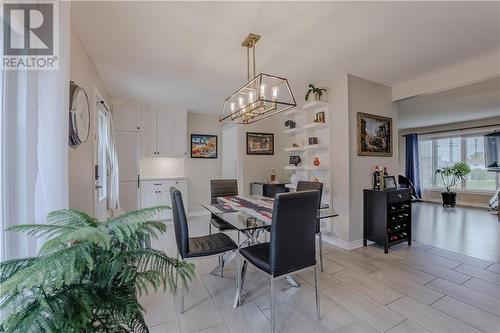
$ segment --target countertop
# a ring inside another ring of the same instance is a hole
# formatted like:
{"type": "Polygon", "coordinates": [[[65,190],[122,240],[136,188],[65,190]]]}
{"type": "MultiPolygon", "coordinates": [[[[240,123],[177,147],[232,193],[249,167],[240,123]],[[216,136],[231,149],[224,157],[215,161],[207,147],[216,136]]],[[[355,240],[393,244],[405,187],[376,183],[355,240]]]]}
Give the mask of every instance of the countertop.
{"type": "Polygon", "coordinates": [[[164,177],[146,178],[140,178],[141,181],[152,181],[169,180],[183,180],[188,178],[184,176],[181,177],[164,177]]]}

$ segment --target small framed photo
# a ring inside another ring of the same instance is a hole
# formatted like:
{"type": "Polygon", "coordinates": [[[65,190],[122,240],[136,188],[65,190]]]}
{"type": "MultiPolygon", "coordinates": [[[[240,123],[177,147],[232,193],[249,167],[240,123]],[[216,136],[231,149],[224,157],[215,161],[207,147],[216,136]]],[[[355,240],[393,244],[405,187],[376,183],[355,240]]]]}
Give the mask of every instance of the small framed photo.
{"type": "Polygon", "coordinates": [[[270,133],[259,133],[247,132],[246,137],[247,155],[274,155],[274,134],[270,133]]]}
{"type": "Polygon", "coordinates": [[[217,159],[217,135],[192,134],[191,135],[191,158],[217,159]]]}
{"type": "Polygon", "coordinates": [[[383,176],[384,182],[384,189],[397,189],[397,184],[394,176],[383,176]]]}

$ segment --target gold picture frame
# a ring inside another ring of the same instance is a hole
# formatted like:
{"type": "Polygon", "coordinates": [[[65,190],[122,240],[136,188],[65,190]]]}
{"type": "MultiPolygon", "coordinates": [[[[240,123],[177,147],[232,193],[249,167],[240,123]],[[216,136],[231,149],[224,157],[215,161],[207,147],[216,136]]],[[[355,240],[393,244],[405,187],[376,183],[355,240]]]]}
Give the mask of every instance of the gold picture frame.
{"type": "Polygon", "coordinates": [[[365,113],[357,112],[357,140],[358,156],[372,156],[393,157],[392,118],[365,113]]]}

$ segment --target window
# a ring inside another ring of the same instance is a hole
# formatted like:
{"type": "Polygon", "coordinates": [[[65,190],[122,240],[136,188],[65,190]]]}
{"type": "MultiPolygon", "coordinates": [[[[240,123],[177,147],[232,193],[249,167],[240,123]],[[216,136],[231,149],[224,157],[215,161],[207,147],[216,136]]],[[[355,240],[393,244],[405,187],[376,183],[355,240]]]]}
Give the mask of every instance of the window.
{"type": "Polygon", "coordinates": [[[486,190],[496,190],[496,178],[494,172],[488,172],[485,167],[485,163],[484,140],[482,136],[470,136],[465,138],[465,162],[471,167],[472,171],[468,176],[465,182],[465,186],[467,189],[486,190]]]}
{"type": "Polygon", "coordinates": [[[98,138],[97,175],[96,179],[98,191],[98,200],[101,201],[107,198],[107,158],[107,118],[105,112],[99,111],[98,114],[98,138]]]}
{"type": "Polygon", "coordinates": [[[495,172],[488,172],[485,167],[484,152],[484,141],[482,133],[473,135],[449,137],[447,138],[425,138],[419,140],[419,156],[420,180],[422,188],[443,188],[442,179],[434,174],[436,169],[452,165],[459,161],[463,161],[471,167],[472,171],[463,182],[457,183],[456,188],[467,190],[474,190],[494,192],[499,185],[495,172]]]}

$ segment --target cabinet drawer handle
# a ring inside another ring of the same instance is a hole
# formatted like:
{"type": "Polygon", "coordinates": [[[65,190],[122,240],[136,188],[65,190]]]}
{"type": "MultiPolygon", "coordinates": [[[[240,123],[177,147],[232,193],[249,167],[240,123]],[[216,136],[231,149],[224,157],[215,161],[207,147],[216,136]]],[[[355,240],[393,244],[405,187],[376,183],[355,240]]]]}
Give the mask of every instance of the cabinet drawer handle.
{"type": "Polygon", "coordinates": [[[163,185],[160,183],[156,183],[153,185],[158,186],[163,185]]]}

